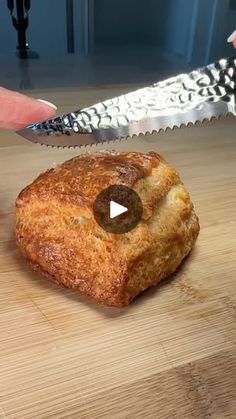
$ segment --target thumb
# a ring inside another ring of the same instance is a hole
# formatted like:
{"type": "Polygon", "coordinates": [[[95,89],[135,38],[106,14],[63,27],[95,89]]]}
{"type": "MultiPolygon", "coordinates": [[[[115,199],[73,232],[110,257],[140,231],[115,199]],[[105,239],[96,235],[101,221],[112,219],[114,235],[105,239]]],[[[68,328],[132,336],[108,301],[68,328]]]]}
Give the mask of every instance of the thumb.
{"type": "Polygon", "coordinates": [[[39,100],[29,97],[17,92],[8,90],[4,88],[0,88],[0,128],[6,128],[16,130],[21,128],[31,123],[35,123],[47,119],[52,118],[55,114],[56,110],[56,106],[48,102],[39,100]]]}

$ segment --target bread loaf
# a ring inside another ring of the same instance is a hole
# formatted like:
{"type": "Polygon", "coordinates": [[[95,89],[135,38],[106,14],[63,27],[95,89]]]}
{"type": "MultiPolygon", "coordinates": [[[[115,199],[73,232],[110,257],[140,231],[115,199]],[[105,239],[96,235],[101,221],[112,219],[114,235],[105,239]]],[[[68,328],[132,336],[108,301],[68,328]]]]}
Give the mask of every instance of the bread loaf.
{"type": "Polygon", "coordinates": [[[122,307],[128,305],[139,293],[156,284],[174,272],[193,247],[199,232],[199,223],[188,193],[175,170],[159,155],[153,152],[146,154],[135,152],[112,153],[106,152],[82,154],[42,174],[20,193],[16,201],[16,239],[22,253],[33,269],[61,285],[76,289],[100,302],[111,306],[122,307]],[[124,234],[114,234],[106,232],[97,223],[93,214],[93,206],[96,196],[107,187],[116,184],[127,186],[137,192],[142,201],[143,207],[142,219],[134,229],[124,234]]]}

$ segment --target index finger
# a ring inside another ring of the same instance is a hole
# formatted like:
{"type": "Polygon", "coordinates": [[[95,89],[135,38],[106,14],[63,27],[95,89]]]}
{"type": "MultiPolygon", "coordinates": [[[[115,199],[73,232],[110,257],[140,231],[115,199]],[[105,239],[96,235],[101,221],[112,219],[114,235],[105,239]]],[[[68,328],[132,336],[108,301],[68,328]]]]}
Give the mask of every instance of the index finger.
{"type": "Polygon", "coordinates": [[[24,95],[18,92],[12,91],[4,88],[0,88],[0,128],[6,128],[16,130],[22,128],[27,125],[31,123],[35,123],[43,120],[48,119],[54,116],[56,111],[56,106],[52,104],[46,103],[41,101],[24,95]]]}

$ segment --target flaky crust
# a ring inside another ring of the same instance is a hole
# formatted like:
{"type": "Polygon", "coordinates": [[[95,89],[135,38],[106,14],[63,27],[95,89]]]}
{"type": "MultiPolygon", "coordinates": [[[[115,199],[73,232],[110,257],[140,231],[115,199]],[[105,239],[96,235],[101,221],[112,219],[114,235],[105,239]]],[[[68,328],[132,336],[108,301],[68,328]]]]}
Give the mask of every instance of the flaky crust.
{"type": "Polygon", "coordinates": [[[189,196],[176,171],[168,165],[161,156],[153,152],[146,154],[133,152],[119,153],[100,152],[82,154],[42,174],[20,193],[16,201],[16,223],[15,230],[17,242],[24,256],[33,268],[54,281],[67,287],[74,288],[104,304],[119,307],[128,305],[137,294],[173,273],[192,248],[199,232],[199,223],[189,196]],[[143,204],[143,217],[136,228],[125,234],[117,235],[105,232],[95,221],[92,210],[95,198],[105,188],[114,184],[125,185],[138,192],[143,204]]]}

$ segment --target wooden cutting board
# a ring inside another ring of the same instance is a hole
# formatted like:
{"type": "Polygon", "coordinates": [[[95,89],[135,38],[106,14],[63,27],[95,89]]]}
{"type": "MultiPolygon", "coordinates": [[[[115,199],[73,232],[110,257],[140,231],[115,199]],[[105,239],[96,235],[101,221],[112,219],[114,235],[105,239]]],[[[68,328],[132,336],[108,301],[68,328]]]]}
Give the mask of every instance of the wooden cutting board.
{"type": "MultiPolygon", "coordinates": [[[[17,252],[13,236],[14,202],[20,190],[44,170],[77,154],[80,150],[66,151],[35,146],[11,133],[1,131],[0,136],[0,418],[23,419],[68,418],[72,419],[93,418],[146,418],[169,419],[210,418],[219,419],[236,417],[236,333],[235,329],[236,303],[236,120],[232,118],[201,126],[171,131],[159,135],[142,137],[124,142],[108,145],[106,149],[147,151],[156,150],[178,169],[191,194],[201,225],[201,232],[194,251],[175,276],[165,283],[144,293],[125,310],[104,307],[77,293],[59,287],[33,274],[17,252]]],[[[109,89],[81,89],[33,92],[34,97],[42,97],[59,104],[59,113],[117,94],[127,89],[114,87],[109,89]]]]}

